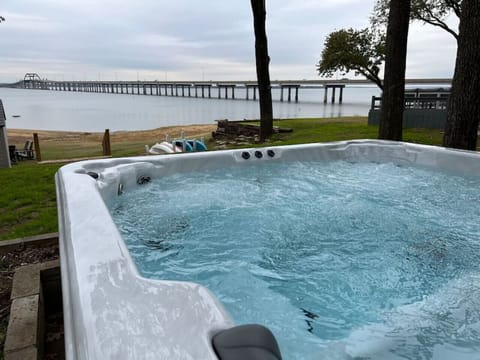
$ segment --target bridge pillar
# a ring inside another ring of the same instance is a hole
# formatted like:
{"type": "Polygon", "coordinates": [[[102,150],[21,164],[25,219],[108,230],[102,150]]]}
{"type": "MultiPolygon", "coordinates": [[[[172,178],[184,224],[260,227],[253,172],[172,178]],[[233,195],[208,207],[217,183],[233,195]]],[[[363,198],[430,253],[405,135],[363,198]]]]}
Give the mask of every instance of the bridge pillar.
{"type": "Polygon", "coordinates": [[[256,100],[256,85],[249,85],[247,84],[245,85],[246,89],[246,100],[249,100],[249,90],[252,89],[253,91],[253,100],[256,100]]]}
{"type": "Polygon", "coordinates": [[[287,101],[290,102],[292,101],[292,90],[294,87],[295,91],[295,102],[298,103],[298,96],[300,85],[298,84],[280,84],[280,92],[281,90],[280,97],[280,101],[283,102],[284,100],[284,88],[286,88],[288,92],[287,95],[287,101]]]}
{"type": "Polygon", "coordinates": [[[325,92],[324,93],[324,103],[327,103],[328,91],[328,89],[332,88],[332,93],[331,102],[332,104],[335,103],[336,97],[335,93],[337,88],[338,88],[340,93],[339,101],[340,105],[343,101],[343,89],[345,88],[345,84],[328,84],[324,85],[325,92]]]}

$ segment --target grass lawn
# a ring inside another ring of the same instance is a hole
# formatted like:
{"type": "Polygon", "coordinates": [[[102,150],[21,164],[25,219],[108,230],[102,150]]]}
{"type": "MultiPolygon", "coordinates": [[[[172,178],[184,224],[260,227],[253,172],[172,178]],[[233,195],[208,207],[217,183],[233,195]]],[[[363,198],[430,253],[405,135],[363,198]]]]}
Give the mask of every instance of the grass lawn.
{"type": "MultiPolygon", "coordinates": [[[[363,117],[346,117],[342,118],[322,119],[299,119],[275,121],[274,125],[281,127],[294,129],[294,133],[287,133],[275,134],[270,141],[274,145],[284,145],[317,142],[327,142],[343,140],[360,139],[376,139],[378,136],[378,126],[371,126],[367,125],[367,118],[363,117]]],[[[409,142],[433,145],[441,145],[442,141],[443,133],[438,130],[426,129],[404,129],[403,134],[404,141],[409,142]]]]}
{"type": "MultiPolygon", "coordinates": [[[[0,199],[0,240],[35,235],[57,231],[57,218],[54,174],[61,165],[39,165],[32,161],[18,163],[10,169],[0,169],[0,182],[3,188],[3,193],[0,199]]],[[[377,139],[378,126],[368,126],[366,117],[345,117],[347,118],[282,120],[274,122],[276,126],[294,129],[292,133],[275,134],[266,145],[283,145],[316,142],[324,142],[354,139],[377,139]]],[[[69,158],[100,155],[101,145],[101,136],[93,141],[86,141],[72,148],[72,138],[68,141],[46,141],[42,143],[42,153],[46,154],[48,159],[69,158]]],[[[146,142],[147,137],[135,138],[126,132],[124,136],[112,136],[112,149],[113,157],[143,155],[145,143],[154,144],[154,138],[161,142],[160,134],[146,142]]],[[[404,141],[435,145],[440,145],[442,140],[442,134],[439,130],[419,129],[404,130],[404,141]]],[[[214,149],[215,143],[208,140],[209,149],[214,149]]],[[[203,128],[198,133],[208,135],[207,129],[203,128]]],[[[189,127],[185,127],[186,136],[190,136],[189,127]]],[[[252,146],[262,146],[262,144],[252,144],[252,146]]]]}
{"type": "Polygon", "coordinates": [[[54,174],[61,165],[38,165],[34,162],[26,162],[19,165],[14,166],[10,169],[0,169],[0,182],[2,185],[2,195],[0,198],[0,240],[10,239],[46,233],[57,232],[57,221],[56,198],[54,180],[54,174]]]}

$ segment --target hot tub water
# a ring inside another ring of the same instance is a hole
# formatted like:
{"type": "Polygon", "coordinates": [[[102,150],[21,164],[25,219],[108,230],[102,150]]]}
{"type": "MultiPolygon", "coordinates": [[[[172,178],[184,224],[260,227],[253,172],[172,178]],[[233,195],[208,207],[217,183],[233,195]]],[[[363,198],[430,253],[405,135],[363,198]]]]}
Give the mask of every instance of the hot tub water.
{"type": "Polygon", "coordinates": [[[342,352],[354,356],[402,357],[411,358],[420,354],[425,357],[449,354],[455,357],[480,351],[480,299],[478,255],[480,251],[479,192],[480,178],[462,177],[423,169],[385,164],[335,161],[280,163],[178,174],[156,179],[112,200],[109,207],[139,271],[143,276],[157,279],[194,281],[206,286],[220,299],[237,323],[260,323],[269,327],[276,336],[285,359],[304,358],[326,353],[337,354],[342,352]]]}

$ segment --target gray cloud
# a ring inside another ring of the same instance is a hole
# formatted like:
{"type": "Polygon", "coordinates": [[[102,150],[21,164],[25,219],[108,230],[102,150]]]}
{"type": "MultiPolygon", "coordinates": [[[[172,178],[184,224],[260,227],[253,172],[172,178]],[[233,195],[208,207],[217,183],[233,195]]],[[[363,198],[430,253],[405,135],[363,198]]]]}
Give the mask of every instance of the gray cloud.
{"type": "MultiPolygon", "coordinates": [[[[177,0],[173,2],[154,0],[131,1],[97,0],[3,0],[1,13],[8,20],[0,25],[0,82],[14,81],[22,77],[25,72],[34,71],[45,77],[67,78],[106,78],[133,79],[139,77],[159,78],[167,76],[171,79],[198,79],[206,76],[210,79],[253,79],[255,75],[253,26],[249,1],[202,0],[177,0]]],[[[362,27],[367,25],[373,3],[362,0],[332,0],[328,1],[306,0],[299,2],[288,0],[268,0],[267,22],[272,78],[316,78],[315,64],[319,59],[325,37],[333,30],[345,27],[362,27]]],[[[450,60],[455,55],[455,45],[445,41],[443,31],[429,29],[427,39],[425,29],[413,28],[410,36],[409,59],[407,73],[417,76],[450,76],[454,69],[450,60]],[[448,60],[437,62],[433,68],[425,59],[440,58],[448,60]],[[439,40],[449,45],[441,49],[436,45],[439,40]]]]}

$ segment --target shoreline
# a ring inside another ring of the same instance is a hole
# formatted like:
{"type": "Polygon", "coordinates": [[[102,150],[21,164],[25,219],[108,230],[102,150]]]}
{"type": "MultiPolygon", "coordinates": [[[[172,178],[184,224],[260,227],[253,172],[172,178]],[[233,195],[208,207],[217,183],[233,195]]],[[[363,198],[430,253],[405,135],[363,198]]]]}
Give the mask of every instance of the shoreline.
{"type": "MultiPolygon", "coordinates": [[[[217,124],[207,124],[205,125],[167,126],[148,130],[123,130],[110,132],[110,137],[115,140],[120,141],[150,141],[157,139],[159,142],[164,140],[167,134],[172,138],[180,137],[182,129],[187,137],[192,137],[207,136],[216,130],[217,124]]],[[[8,128],[6,130],[9,144],[16,144],[17,146],[33,139],[33,134],[36,132],[41,140],[50,142],[57,141],[75,140],[87,137],[102,138],[104,133],[100,132],[70,131],[48,130],[22,129],[8,128]]]]}

